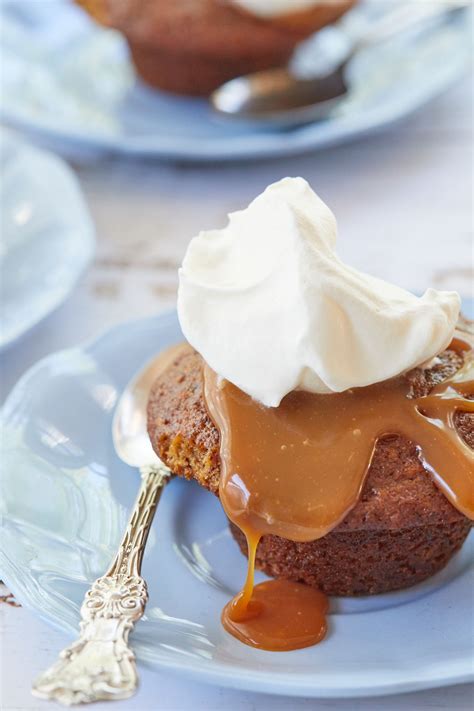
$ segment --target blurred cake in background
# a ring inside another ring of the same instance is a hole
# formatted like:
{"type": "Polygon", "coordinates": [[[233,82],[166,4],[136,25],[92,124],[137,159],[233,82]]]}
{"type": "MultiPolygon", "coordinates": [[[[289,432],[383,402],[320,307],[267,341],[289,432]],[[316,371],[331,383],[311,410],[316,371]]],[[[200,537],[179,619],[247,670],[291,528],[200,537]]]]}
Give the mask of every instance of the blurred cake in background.
{"type": "Polygon", "coordinates": [[[240,75],[286,64],[298,43],[319,29],[335,21],[353,5],[355,0],[76,0],[98,22],[122,32],[127,40],[137,72],[145,82],[154,87],[177,93],[205,96],[226,81],[240,75]]]}

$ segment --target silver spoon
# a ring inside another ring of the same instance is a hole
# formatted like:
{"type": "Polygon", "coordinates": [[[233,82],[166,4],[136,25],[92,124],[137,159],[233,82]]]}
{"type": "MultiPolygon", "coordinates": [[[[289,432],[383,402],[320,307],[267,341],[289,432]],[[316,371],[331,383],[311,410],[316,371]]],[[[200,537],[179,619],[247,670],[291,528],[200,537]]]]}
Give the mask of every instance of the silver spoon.
{"type": "Polygon", "coordinates": [[[61,652],[58,661],[34,681],[32,692],[36,697],[53,699],[67,705],[92,702],[100,700],[124,699],[132,695],[138,686],[135,655],[128,645],[128,637],[136,621],[142,617],[148,598],[146,582],[140,575],[142,559],[148,535],[160,496],[171,474],[152,449],[147,433],[146,408],[151,385],[158,375],[177,354],[182,346],[170,349],[152,360],[126,387],[117,406],[113,422],[113,440],[117,454],[126,463],[139,469],[142,480],[136,501],[116,556],[105,575],[97,579],[86,594],[81,609],[80,633],[78,640],[61,652]]]}
{"type": "Polygon", "coordinates": [[[409,3],[400,5],[385,13],[382,18],[374,22],[368,32],[362,37],[353,41],[339,65],[326,75],[306,77],[299,76],[289,68],[279,68],[267,70],[236,78],[222,85],[210,97],[211,106],[219,115],[230,118],[283,126],[292,126],[326,118],[349,89],[346,70],[350,62],[361,50],[388,39],[397,34],[427,23],[437,18],[452,16],[470,5],[472,0],[449,0],[433,3],[415,3],[411,0],[409,3]]]}

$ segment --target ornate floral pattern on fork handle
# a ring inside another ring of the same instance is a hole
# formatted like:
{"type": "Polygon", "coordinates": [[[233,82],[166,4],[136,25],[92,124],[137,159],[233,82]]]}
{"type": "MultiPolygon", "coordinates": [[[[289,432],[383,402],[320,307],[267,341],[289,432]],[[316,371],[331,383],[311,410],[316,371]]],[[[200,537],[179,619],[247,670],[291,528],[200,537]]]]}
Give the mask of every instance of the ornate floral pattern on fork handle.
{"type": "Polygon", "coordinates": [[[143,614],[148,598],[146,582],[140,575],[143,553],[153,518],[161,493],[171,474],[164,465],[141,468],[142,482],[138,496],[118,553],[106,574],[95,581],[86,595],[81,608],[80,634],[78,640],[62,651],[57,662],[37,678],[32,689],[33,694],[41,698],[53,699],[67,705],[126,698],[133,694],[138,684],[135,655],[128,645],[129,634],[135,623],[143,614]]]}

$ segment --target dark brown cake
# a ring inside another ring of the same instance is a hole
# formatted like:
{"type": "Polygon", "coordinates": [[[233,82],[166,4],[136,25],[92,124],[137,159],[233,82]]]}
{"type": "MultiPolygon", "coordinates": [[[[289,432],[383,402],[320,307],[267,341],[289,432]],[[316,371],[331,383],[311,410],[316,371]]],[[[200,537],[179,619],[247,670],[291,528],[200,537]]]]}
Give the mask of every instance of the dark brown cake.
{"type": "Polygon", "coordinates": [[[136,69],[145,82],[155,87],[178,93],[200,95],[208,94],[221,84],[236,76],[286,64],[297,43],[322,27],[337,20],[356,0],[342,0],[319,4],[307,11],[294,13],[272,20],[263,19],[240,10],[237,6],[223,0],[87,0],[77,0],[97,21],[121,31],[127,40],[136,69]]]}
{"type": "MultiPolygon", "coordinates": [[[[332,532],[313,542],[297,543],[271,535],[262,538],[258,547],[256,562],[258,568],[275,577],[284,577],[318,587],[329,595],[355,595],[379,593],[410,586],[427,578],[442,568],[460,547],[468,534],[472,522],[450,504],[434,484],[419,460],[416,444],[400,436],[390,436],[378,442],[362,494],[357,504],[332,532]]],[[[193,478],[218,496],[220,473],[219,434],[207,412],[203,396],[202,358],[191,350],[176,359],[154,385],[148,405],[148,431],[155,451],[174,473],[187,478],[193,478]]],[[[462,357],[454,351],[446,351],[431,370],[416,369],[407,376],[414,396],[426,394],[435,383],[442,381],[458,369],[462,363],[462,357]]],[[[456,422],[459,432],[470,447],[474,448],[474,414],[459,413],[456,422]]],[[[230,527],[244,554],[246,550],[245,538],[235,526],[230,527]]]]}

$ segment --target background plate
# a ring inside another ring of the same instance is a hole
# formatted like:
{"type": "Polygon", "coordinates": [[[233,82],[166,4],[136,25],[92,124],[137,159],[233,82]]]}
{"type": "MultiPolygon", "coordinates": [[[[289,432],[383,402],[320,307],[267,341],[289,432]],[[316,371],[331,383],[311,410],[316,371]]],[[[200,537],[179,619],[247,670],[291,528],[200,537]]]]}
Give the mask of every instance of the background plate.
{"type": "MultiPolygon", "coordinates": [[[[369,598],[332,600],[329,637],[319,646],[288,653],[268,653],[246,647],[223,631],[219,619],[222,607],[244,580],[246,564],[230,537],[219,501],[196,485],[174,480],[164,494],[146,551],[143,571],[151,592],[146,614],[132,636],[138,659],[156,668],[166,668],[222,685],[292,695],[334,697],[393,693],[467,681],[472,678],[472,627],[465,622],[472,618],[473,537],[445,570],[425,584],[403,592],[369,598]]],[[[5,405],[2,461],[2,505],[3,529],[0,545],[0,573],[19,600],[48,622],[75,635],[80,603],[89,584],[105,570],[117,546],[138,486],[138,473],[117,460],[111,440],[111,423],[116,402],[128,379],[158,350],[182,338],[175,314],[118,326],[90,345],[50,356],[34,367],[16,386],[5,405]]]]}
{"type": "Polygon", "coordinates": [[[20,142],[3,132],[0,136],[1,184],[0,190],[1,220],[0,270],[2,283],[0,305],[0,349],[9,345],[58,307],[71,292],[81,274],[92,258],[95,248],[94,229],[77,180],[67,164],[53,155],[20,142]]]}
{"type": "MultiPolygon", "coordinates": [[[[396,40],[365,53],[351,67],[351,93],[339,106],[329,120],[290,130],[278,130],[220,121],[213,116],[205,100],[175,96],[150,90],[136,81],[123,37],[113,31],[100,28],[69,0],[21,0],[4,0],[1,4],[1,114],[4,119],[70,154],[106,151],[198,161],[248,158],[296,153],[337,143],[374,130],[412,112],[448,87],[469,68],[472,26],[466,13],[450,24],[435,24],[431,31],[406,39],[396,40]]],[[[298,56],[308,68],[338,53],[350,34],[357,33],[394,0],[374,0],[362,4],[346,15],[338,29],[328,28],[306,44],[298,56]]]]}

